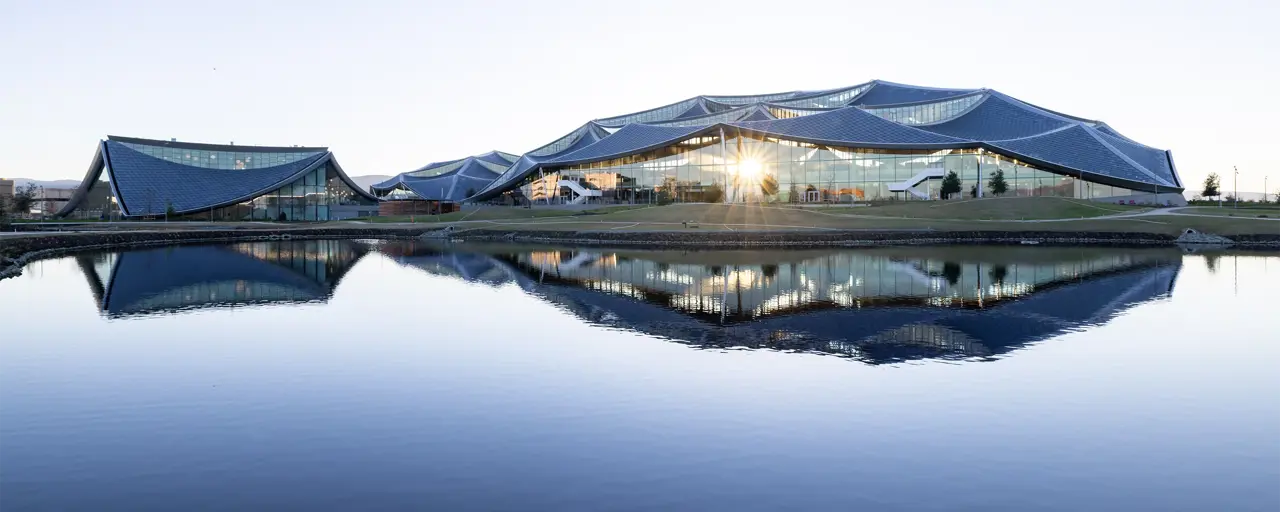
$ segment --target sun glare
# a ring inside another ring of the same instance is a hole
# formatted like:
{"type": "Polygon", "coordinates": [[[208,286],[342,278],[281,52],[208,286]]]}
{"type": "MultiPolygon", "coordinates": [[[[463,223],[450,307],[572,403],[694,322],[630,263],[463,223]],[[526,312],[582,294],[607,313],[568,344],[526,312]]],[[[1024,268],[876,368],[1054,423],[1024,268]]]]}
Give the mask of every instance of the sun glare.
{"type": "Polygon", "coordinates": [[[740,161],[738,168],[738,173],[740,177],[752,179],[756,178],[762,173],[762,164],[757,160],[750,158],[745,158],[740,161]]]}

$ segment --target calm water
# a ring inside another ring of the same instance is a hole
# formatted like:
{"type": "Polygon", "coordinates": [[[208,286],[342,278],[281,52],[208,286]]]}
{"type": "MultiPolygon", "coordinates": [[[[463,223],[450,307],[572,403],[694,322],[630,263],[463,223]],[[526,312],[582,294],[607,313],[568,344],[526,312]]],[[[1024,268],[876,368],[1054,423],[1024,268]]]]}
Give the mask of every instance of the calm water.
{"type": "Polygon", "coordinates": [[[1280,502],[1280,257],[1263,254],[1188,255],[1176,250],[1014,248],[891,248],[868,250],[681,252],[331,241],[171,247],[34,262],[23,276],[0,283],[0,510],[380,510],[1278,510],[1280,502]]]}

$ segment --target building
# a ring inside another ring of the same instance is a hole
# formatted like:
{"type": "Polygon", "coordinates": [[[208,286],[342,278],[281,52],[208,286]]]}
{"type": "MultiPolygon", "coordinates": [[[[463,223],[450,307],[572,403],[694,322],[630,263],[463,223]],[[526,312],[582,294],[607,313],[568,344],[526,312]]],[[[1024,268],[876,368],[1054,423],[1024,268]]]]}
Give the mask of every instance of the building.
{"type": "Polygon", "coordinates": [[[118,318],[173,314],[209,308],[249,307],[274,304],[326,302],[348,270],[370,251],[370,247],[359,242],[344,240],[292,240],[216,245],[185,245],[152,249],[77,255],[76,260],[87,281],[103,317],[118,318]]]}
{"type": "Polygon", "coordinates": [[[58,188],[41,186],[36,191],[36,195],[34,201],[36,212],[42,215],[53,215],[62,209],[75,193],[77,189],[73,188],[58,188]]]}
{"type": "Polygon", "coordinates": [[[697,253],[598,249],[565,250],[557,247],[450,247],[427,241],[381,243],[377,249],[396,263],[432,274],[495,287],[515,287],[597,326],[639,333],[700,348],[755,348],[803,354],[830,354],[876,364],[925,359],[993,360],[1029,345],[1086,326],[1104,324],[1136,305],[1170,295],[1182,266],[1180,252],[1161,249],[1098,248],[1048,254],[1034,261],[996,263],[967,248],[882,247],[851,251],[821,248],[803,251],[733,251],[703,258],[697,253]]]}
{"type": "Polygon", "coordinates": [[[438,213],[441,208],[414,204],[425,201],[432,203],[457,203],[476,194],[490,184],[517,160],[518,156],[498,151],[491,152],[456,160],[431,163],[420,168],[399,175],[370,187],[371,192],[385,201],[384,210],[390,209],[397,213],[438,213]]]}
{"type": "Polygon", "coordinates": [[[801,91],[745,96],[699,96],[645,111],[590,121],[555,141],[522,155],[469,201],[489,201],[506,194],[547,202],[686,202],[843,203],[879,200],[923,200],[939,198],[942,179],[952,171],[962,180],[962,196],[989,196],[992,175],[1000,171],[1007,186],[1006,196],[1052,196],[1128,202],[1180,202],[1183,187],[1169,151],[1149,147],[1123,135],[1105,123],[1052,111],[989,89],[947,89],[911,86],[876,80],[855,86],[814,92],[801,91]]]}
{"type": "Polygon", "coordinates": [[[15,193],[15,183],[13,180],[5,179],[0,179],[0,198],[9,199],[13,197],[15,193]]]}
{"type": "Polygon", "coordinates": [[[353,183],[326,147],[273,147],[206,144],[110,136],[99,143],[88,171],[73,195],[57,213],[59,217],[86,218],[138,218],[173,217],[192,220],[284,220],[320,221],[375,215],[377,199],[353,183]]]}

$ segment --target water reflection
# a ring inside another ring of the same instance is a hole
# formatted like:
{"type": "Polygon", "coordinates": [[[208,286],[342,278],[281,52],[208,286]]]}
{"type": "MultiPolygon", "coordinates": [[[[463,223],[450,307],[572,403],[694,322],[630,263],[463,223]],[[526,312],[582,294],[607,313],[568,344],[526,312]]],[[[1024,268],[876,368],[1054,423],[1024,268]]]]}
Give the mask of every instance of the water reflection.
{"type": "Polygon", "coordinates": [[[119,318],[215,307],[326,301],[348,270],[370,250],[366,244],[342,240],[309,240],[305,241],[278,241],[224,245],[189,245],[130,251],[80,255],[75,259],[88,281],[100,310],[106,317],[119,318]]]}
{"type": "Polygon", "coordinates": [[[514,284],[592,323],[640,332],[703,348],[760,348],[841,355],[874,364],[929,358],[954,359],[989,359],[1063,332],[1105,322],[1132,305],[1168,296],[1182,264],[1177,250],[938,247],[855,250],[681,252],[555,249],[539,247],[484,246],[446,247],[427,242],[382,243],[380,251],[404,265],[435,274],[494,286],[514,284]]]}

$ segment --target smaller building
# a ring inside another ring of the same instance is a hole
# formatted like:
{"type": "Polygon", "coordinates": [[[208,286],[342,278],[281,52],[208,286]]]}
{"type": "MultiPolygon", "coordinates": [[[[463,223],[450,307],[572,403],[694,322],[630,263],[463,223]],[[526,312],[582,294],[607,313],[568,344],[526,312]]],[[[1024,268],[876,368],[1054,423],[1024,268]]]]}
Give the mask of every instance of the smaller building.
{"type": "Polygon", "coordinates": [[[517,156],[499,151],[492,151],[481,155],[471,156],[460,159],[432,163],[415,170],[403,173],[383,182],[372,185],[369,190],[383,201],[380,208],[383,215],[440,214],[457,210],[459,203],[486,187],[516,161],[517,156]]]}
{"type": "Polygon", "coordinates": [[[75,193],[76,188],[59,188],[41,187],[36,191],[35,204],[35,208],[40,215],[53,215],[60,211],[75,193]]]}
{"type": "Polygon", "coordinates": [[[352,182],[329,150],[323,147],[280,147],[207,144],[111,136],[99,143],[90,166],[81,184],[56,214],[60,217],[107,219],[160,217],[196,220],[323,221],[377,215],[377,198],[352,182]]]}
{"type": "Polygon", "coordinates": [[[13,180],[5,179],[0,179],[0,198],[4,198],[8,199],[13,197],[15,192],[15,183],[13,180]]]}

